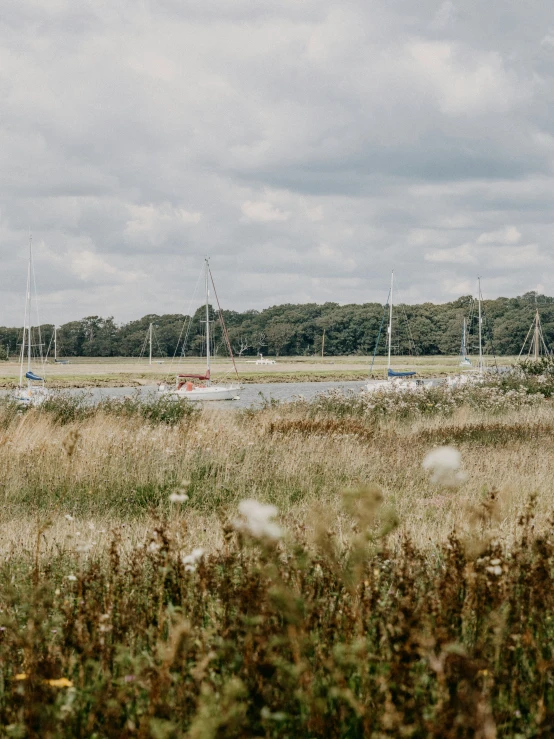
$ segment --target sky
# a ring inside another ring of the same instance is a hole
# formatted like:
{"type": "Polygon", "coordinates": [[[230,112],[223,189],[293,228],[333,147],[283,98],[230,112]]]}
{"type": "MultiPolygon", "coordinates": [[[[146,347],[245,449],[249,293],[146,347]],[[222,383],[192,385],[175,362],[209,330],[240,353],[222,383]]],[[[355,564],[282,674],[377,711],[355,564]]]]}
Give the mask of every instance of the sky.
{"type": "Polygon", "coordinates": [[[554,295],[554,115],[554,14],[547,3],[532,0],[464,0],[348,0],[209,0],[2,0],[0,27],[0,325],[22,325],[29,233],[31,229],[41,320],[58,324],[90,315],[113,316],[119,323],[151,313],[183,313],[202,298],[196,288],[203,258],[209,255],[222,307],[241,311],[294,302],[385,302],[393,267],[401,300],[443,302],[476,292],[480,275],[484,298],[520,295],[532,289],[554,295]]]}

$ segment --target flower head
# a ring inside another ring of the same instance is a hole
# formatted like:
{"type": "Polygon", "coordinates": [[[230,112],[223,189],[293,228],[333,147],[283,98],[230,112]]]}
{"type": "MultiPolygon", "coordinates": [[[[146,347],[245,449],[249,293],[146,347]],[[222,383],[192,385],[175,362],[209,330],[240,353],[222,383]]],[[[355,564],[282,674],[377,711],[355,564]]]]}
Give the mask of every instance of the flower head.
{"type": "Polygon", "coordinates": [[[189,555],[182,556],[182,561],[186,571],[192,572],[196,570],[196,566],[198,561],[204,556],[205,552],[206,551],[202,548],[199,547],[194,549],[189,555]]]}
{"type": "Polygon", "coordinates": [[[282,530],[280,526],[272,520],[278,514],[278,510],[275,506],[263,504],[253,499],[249,499],[239,502],[239,512],[242,517],[233,521],[236,530],[245,532],[258,539],[264,539],[277,540],[282,537],[282,530]]]}
{"type": "Polygon", "coordinates": [[[173,503],[182,503],[186,502],[189,498],[189,496],[183,493],[182,494],[178,493],[172,493],[169,497],[169,501],[173,503]]]}
{"type": "Polygon", "coordinates": [[[456,488],[464,482],[467,478],[466,472],[461,471],[461,454],[457,449],[447,446],[443,446],[435,449],[428,453],[424,459],[422,464],[423,468],[431,472],[431,482],[445,487],[456,488]]]}

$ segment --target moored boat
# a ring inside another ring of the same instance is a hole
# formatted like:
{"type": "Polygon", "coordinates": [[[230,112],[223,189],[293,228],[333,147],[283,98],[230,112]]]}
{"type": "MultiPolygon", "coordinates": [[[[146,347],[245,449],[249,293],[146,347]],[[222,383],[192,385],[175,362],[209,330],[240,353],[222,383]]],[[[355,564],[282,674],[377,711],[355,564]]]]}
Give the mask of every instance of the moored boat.
{"type": "MultiPolygon", "coordinates": [[[[211,369],[210,324],[209,289],[210,279],[213,283],[208,259],[205,259],[205,321],[206,329],[205,333],[206,345],[206,372],[202,374],[181,373],[177,375],[175,385],[171,387],[164,383],[159,384],[159,392],[176,399],[183,398],[192,402],[207,401],[237,400],[241,387],[239,383],[223,384],[212,384],[211,369]]],[[[235,368],[235,372],[238,379],[238,374],[234,360],[223,317],[218,301],[219,312],[225,338],[235,368]]],[[[217,294],[214,287],[214,291],[217,301],[217,294]]]]}

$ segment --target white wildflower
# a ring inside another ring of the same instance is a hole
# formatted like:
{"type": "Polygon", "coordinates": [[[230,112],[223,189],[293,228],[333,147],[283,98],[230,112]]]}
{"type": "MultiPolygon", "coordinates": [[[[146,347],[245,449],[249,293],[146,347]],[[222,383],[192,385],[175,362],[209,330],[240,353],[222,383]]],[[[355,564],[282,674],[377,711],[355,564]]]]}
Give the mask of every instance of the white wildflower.
{"type": "Polygon", "coordinates": [[[461,454],[456,448],[445,446],[433,450],[427,454],[422,463],[423,468],[430,471],[431,475],[430,479],[432,483],[445,487],[455,488],[462,484],[467,478],[467,474],[460,470],[461,464],[461,454]]]}
{"type": "Polygon", "coordinates": [[[66,579],[73,582],[77,580],[77,577],[75,575],[71,574],[67,576],[66,579]]]}
{"type": "Polygon", "coordinates": [[[65,514],[64,518],[68,521],[70,522],[74,521],[74,517],[69,514],[65,514]]]}
{"type": "Polygon", "coordinates": [[[202,548],[199,547],[194,549],[189,555],[184,555],[181,559],[186,571],[192,572],[196,570],[196,566],[198,561],[204,556],[205,552],[206,551],[202,548]]]}
{"type": "Polygon", "coordinates": [[[239,502],[239,512],[243,518],[234,520],[234,527],[239,531],[243,531],[258,539],[266,538],[272,540],[279,540],[282,536],[282,529],[278,524],[271,520],[278,515],[278,510],[275,506],[263,504],[253,499],[249,499],[239,502]]]}
{"type": "Polygon", "coordinates": [[[151,553],[156,553],[161,549],[161,545],[158,543],[154,541],[152,541],[149,545],[147,550],[151,553]]]}
{"type": "Polygon", "coordinates": [[[498,576],[502,575],[503,570],[501,566],[497,565],[493,565],[495,566],[490,566],[486,568],[486,571],[491,574],[498,576]]]}
{"type": "Polygon", "coordinates": [[[173,503],[182,503],[186,502],[189,498],[189,496],[183,493],[182,494],[178,493],[172,493],[169,497],[169,501],[173,503]]]}

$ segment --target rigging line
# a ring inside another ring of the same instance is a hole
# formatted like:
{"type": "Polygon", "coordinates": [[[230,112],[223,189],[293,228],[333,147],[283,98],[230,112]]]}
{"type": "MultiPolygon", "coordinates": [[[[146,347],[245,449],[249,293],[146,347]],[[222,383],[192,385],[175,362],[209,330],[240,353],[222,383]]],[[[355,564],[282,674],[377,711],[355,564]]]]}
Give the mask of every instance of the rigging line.
{"type": "Polygon", "coordinates": [[[231,357],[236,376],[238,381],[240,379],[236,365],[234,356],[230,342],[228,334],[223,315],[219,301],[212,273],[208,262],[208,270],[216,299],[219,311],[220,319],[228,349],[231,357]]]}
{"type": "Polygon", "coordinates": [[[518,360],[519,360],[527,343],[527,341],[531,332],[533,328],[533,324],[532,323],[527,333],[524,341],[519,354],[518,356],[518,360]]]}
{"type": "Polygon", "coordinates": [[[148,342],[148,335],[149,329],[147,329],[147,330],[142,346],[139,356],[139,361],[142,359],[144,354],[145,354],[147,342],[148,342]]]}
{"type": "Polygon", "coordinates": [[[482,296],[482,292],[480,289],[479,296],[481,301],[483,317],[484,317],[485,321],[486,330],[488,334],[494,361],[494,365],[498,373],[499,371],[497,361],[496,353],[493,340],[492,331],[492,327],[489,327],[489,323],[487,315],[485,310],[483,297],[482,296]]]}
{"type": "Polygon", "coordinates": [[[165,356],[161,346],[157,332],[155,326],[153,326],[153,330],[154,338],[155,338],[158,349],[159,354],[161,359],[164,355],[165,356]]]}
{"type": "Polygon", "coordinates": [[[39,310],[39,306],[38,293],[36,285],[36,275],[34,267],[34,263],[35,262],[31,261],[31,267],[33,283],[35,298],[36,310],[38,326],[38,331],[40,359],[42,374],[45,374],[45,359],[42,352],[42,336],[40,316],[39,310]]]}
{"type": "Polygon", "coordinates": [[[386,303],[383,310],[383,315],[376,342],[369,371],[370,377],[373,370],[375,360],[378,348],[379,342],[383,327],[386,316],[387,308],[389,307],[390,293],[390,287],[389,290],[386,303]]]}
{"type": "MultiPolygon", "coordinates": [[[[412,335],[410,323],[407,314],[405,304],[399,301],[399,306],[403,311],[407,329],[408,336],[408,340],[409,352],[413,349],[414,355],[416,350],[415,347],[415,342],[412,335]]],[[[401,300],[401,296],[399,288],[397,286],[396,291],[400,301],[401,300]]]]}
{"type": "Polygon", "coordinates": [[[54,335],[53,332],[50,337],[50,340],[47,349],[44,359],[45,364],[46,363],[48,359],[49,354],[51,347],[54,335]]]}
{"type": "Polygon", "coordinates": [[[183,344],[182,356],[184,356],[184,351],[189,334],[192,321],[192,317],[191,312],[193,300],[195,299],[199,284],[202,275],[203,269],[200,269],[193,294],[189,301],[188,312],[189,315],[185,316],[177,342],[175,346],[175,350],[170,362],[170,369],[175,361],[183,333],[188,320],[188,325],[183,344]]]}

